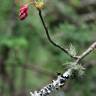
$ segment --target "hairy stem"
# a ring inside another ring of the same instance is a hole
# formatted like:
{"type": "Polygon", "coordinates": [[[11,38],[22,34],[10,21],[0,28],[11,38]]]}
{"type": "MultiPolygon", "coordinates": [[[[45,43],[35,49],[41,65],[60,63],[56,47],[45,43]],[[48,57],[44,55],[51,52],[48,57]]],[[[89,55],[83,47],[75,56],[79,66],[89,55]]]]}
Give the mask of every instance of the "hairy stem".
{"type": "Polygon", "coordinates": [[[46,25],[42,15],[42,11],[38,9],[39,13],[39,16],[41,20],[46,33],[48,39],[50,43],[61,50],[74,59],[77,59],[78,57],[79,56],[74,56],[70,54],[68,50],[55,43],[51,38],[49,32],[49,31],[46,25]]]}

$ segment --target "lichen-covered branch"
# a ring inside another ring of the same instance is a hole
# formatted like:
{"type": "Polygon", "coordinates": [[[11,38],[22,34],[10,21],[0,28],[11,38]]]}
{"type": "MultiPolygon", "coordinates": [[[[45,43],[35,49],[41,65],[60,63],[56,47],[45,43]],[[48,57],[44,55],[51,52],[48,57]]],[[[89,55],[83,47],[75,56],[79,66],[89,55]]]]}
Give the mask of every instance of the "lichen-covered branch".
{"type": "MultiPolygon", "coordinates": [[[[65,81],[69,79],[72,74],[73,69],[72,68],[68,69],[65,73],[64,71],[63,75],[59,74],[56,80],[53,80],[52,83],[51,83],[44,87],[40,90],[38,91],[33,92],[35,93],[30,92],[31,96],[47,96],[48,95],[57,89],[65,84],[65,81]]],[[[90,47],[81,54],[77,60],[76,59],[74,63],[77,65],[85,56],[86,56],[96,48],[96,42],[94,42],[90,47]]]]}
{"type": "Polygon", "coordinates": [[[70,69],[68,69],[63,75],[59,74],[56,80],[53,80],[52,83],[51,83],[44,87],[39,91],[35,91],[34,93],[30,92],[31,96],[47,96],[48,95],[55,90],[64,85],[65,81],[71,76],[72,70],[70,69]]]}

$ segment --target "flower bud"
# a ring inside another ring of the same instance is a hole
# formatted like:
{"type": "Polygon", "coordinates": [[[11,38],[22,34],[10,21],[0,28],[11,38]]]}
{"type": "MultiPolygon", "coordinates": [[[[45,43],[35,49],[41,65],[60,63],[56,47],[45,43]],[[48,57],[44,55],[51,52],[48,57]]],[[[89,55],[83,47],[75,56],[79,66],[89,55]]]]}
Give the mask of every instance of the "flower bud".
{"type": "Polygon", "coordinates": [[[28,15],[28,4],[24,4],[26,5],[21,6],[19,12],[19,16],[20,20],[24,20],[28,15]]]}
{"type": "Polygon", "coordinates": [[[45,2],[35,2],[35,4],[34,4],[37,9],[43,9],[45,4],[43,3],[45,2]]]}

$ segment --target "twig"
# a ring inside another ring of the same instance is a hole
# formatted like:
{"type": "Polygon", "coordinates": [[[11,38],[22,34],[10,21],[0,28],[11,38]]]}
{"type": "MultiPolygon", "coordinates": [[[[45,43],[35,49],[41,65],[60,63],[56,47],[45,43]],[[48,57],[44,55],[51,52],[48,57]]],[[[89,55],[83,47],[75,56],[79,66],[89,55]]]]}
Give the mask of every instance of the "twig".
{"type": "MultiPolygon", "coordinates": [[[[69,79],[72,74],[72,70],[73,71],[71,67],[70,69],[69,69],[64,73],[62,74],[64,75],[59,74],[56,80],[53,80],[52,83],[51,83],[44,87],[39,91],[35,91],[34,93],[30,92],[31,96],[45,96],[49,95],[49,94],[57,89],[65,84],[65,81],[69,79]]],[[[75,60],[75,64],[77,64],[86,56],[93,51],[96,47],[96,42],[94,42],[88,49],[81,54],[77,60],[75,60]]]]}
{"type": "Polygon", "coordinates": [[[49,31],[46,25],[42,15],[42,11],[38,9],[40,20],[41,18],[42,23],[46,33],[48,39],[50,43],[61,50],[74,59],[77,59],[78,57],[79,56],[74,56],[69,53],[68,49],[66,49],[57,44],[52,40],[50,36],[49,31]]]}
{"type": "Polygon", "coordinates": [[[77,61],[76,62],[78,63],[85,57],[90,53],[96,48],[96,42],[94,42],[90,47],[79,56],[78,57],[77,61]]]}

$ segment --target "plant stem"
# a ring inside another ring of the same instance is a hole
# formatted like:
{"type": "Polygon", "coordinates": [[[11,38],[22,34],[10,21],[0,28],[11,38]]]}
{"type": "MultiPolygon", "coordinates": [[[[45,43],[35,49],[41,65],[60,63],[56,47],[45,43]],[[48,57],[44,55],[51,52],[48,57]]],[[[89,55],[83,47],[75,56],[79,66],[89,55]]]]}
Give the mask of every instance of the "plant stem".
{"type": "Polygon", "coordinates": [[[42,15],[42,11],[38,9],[40,20],[41,18],[42,23],[46,33],[48,39],[50,43],[64,52],[72,58],[75,59],[79,58],[77,57],[79,56],[74,56],[69,53],[68,49],[66,49],[57,44],[52,40],[50,36],[49,31],[46,25],[42,15]]]}

